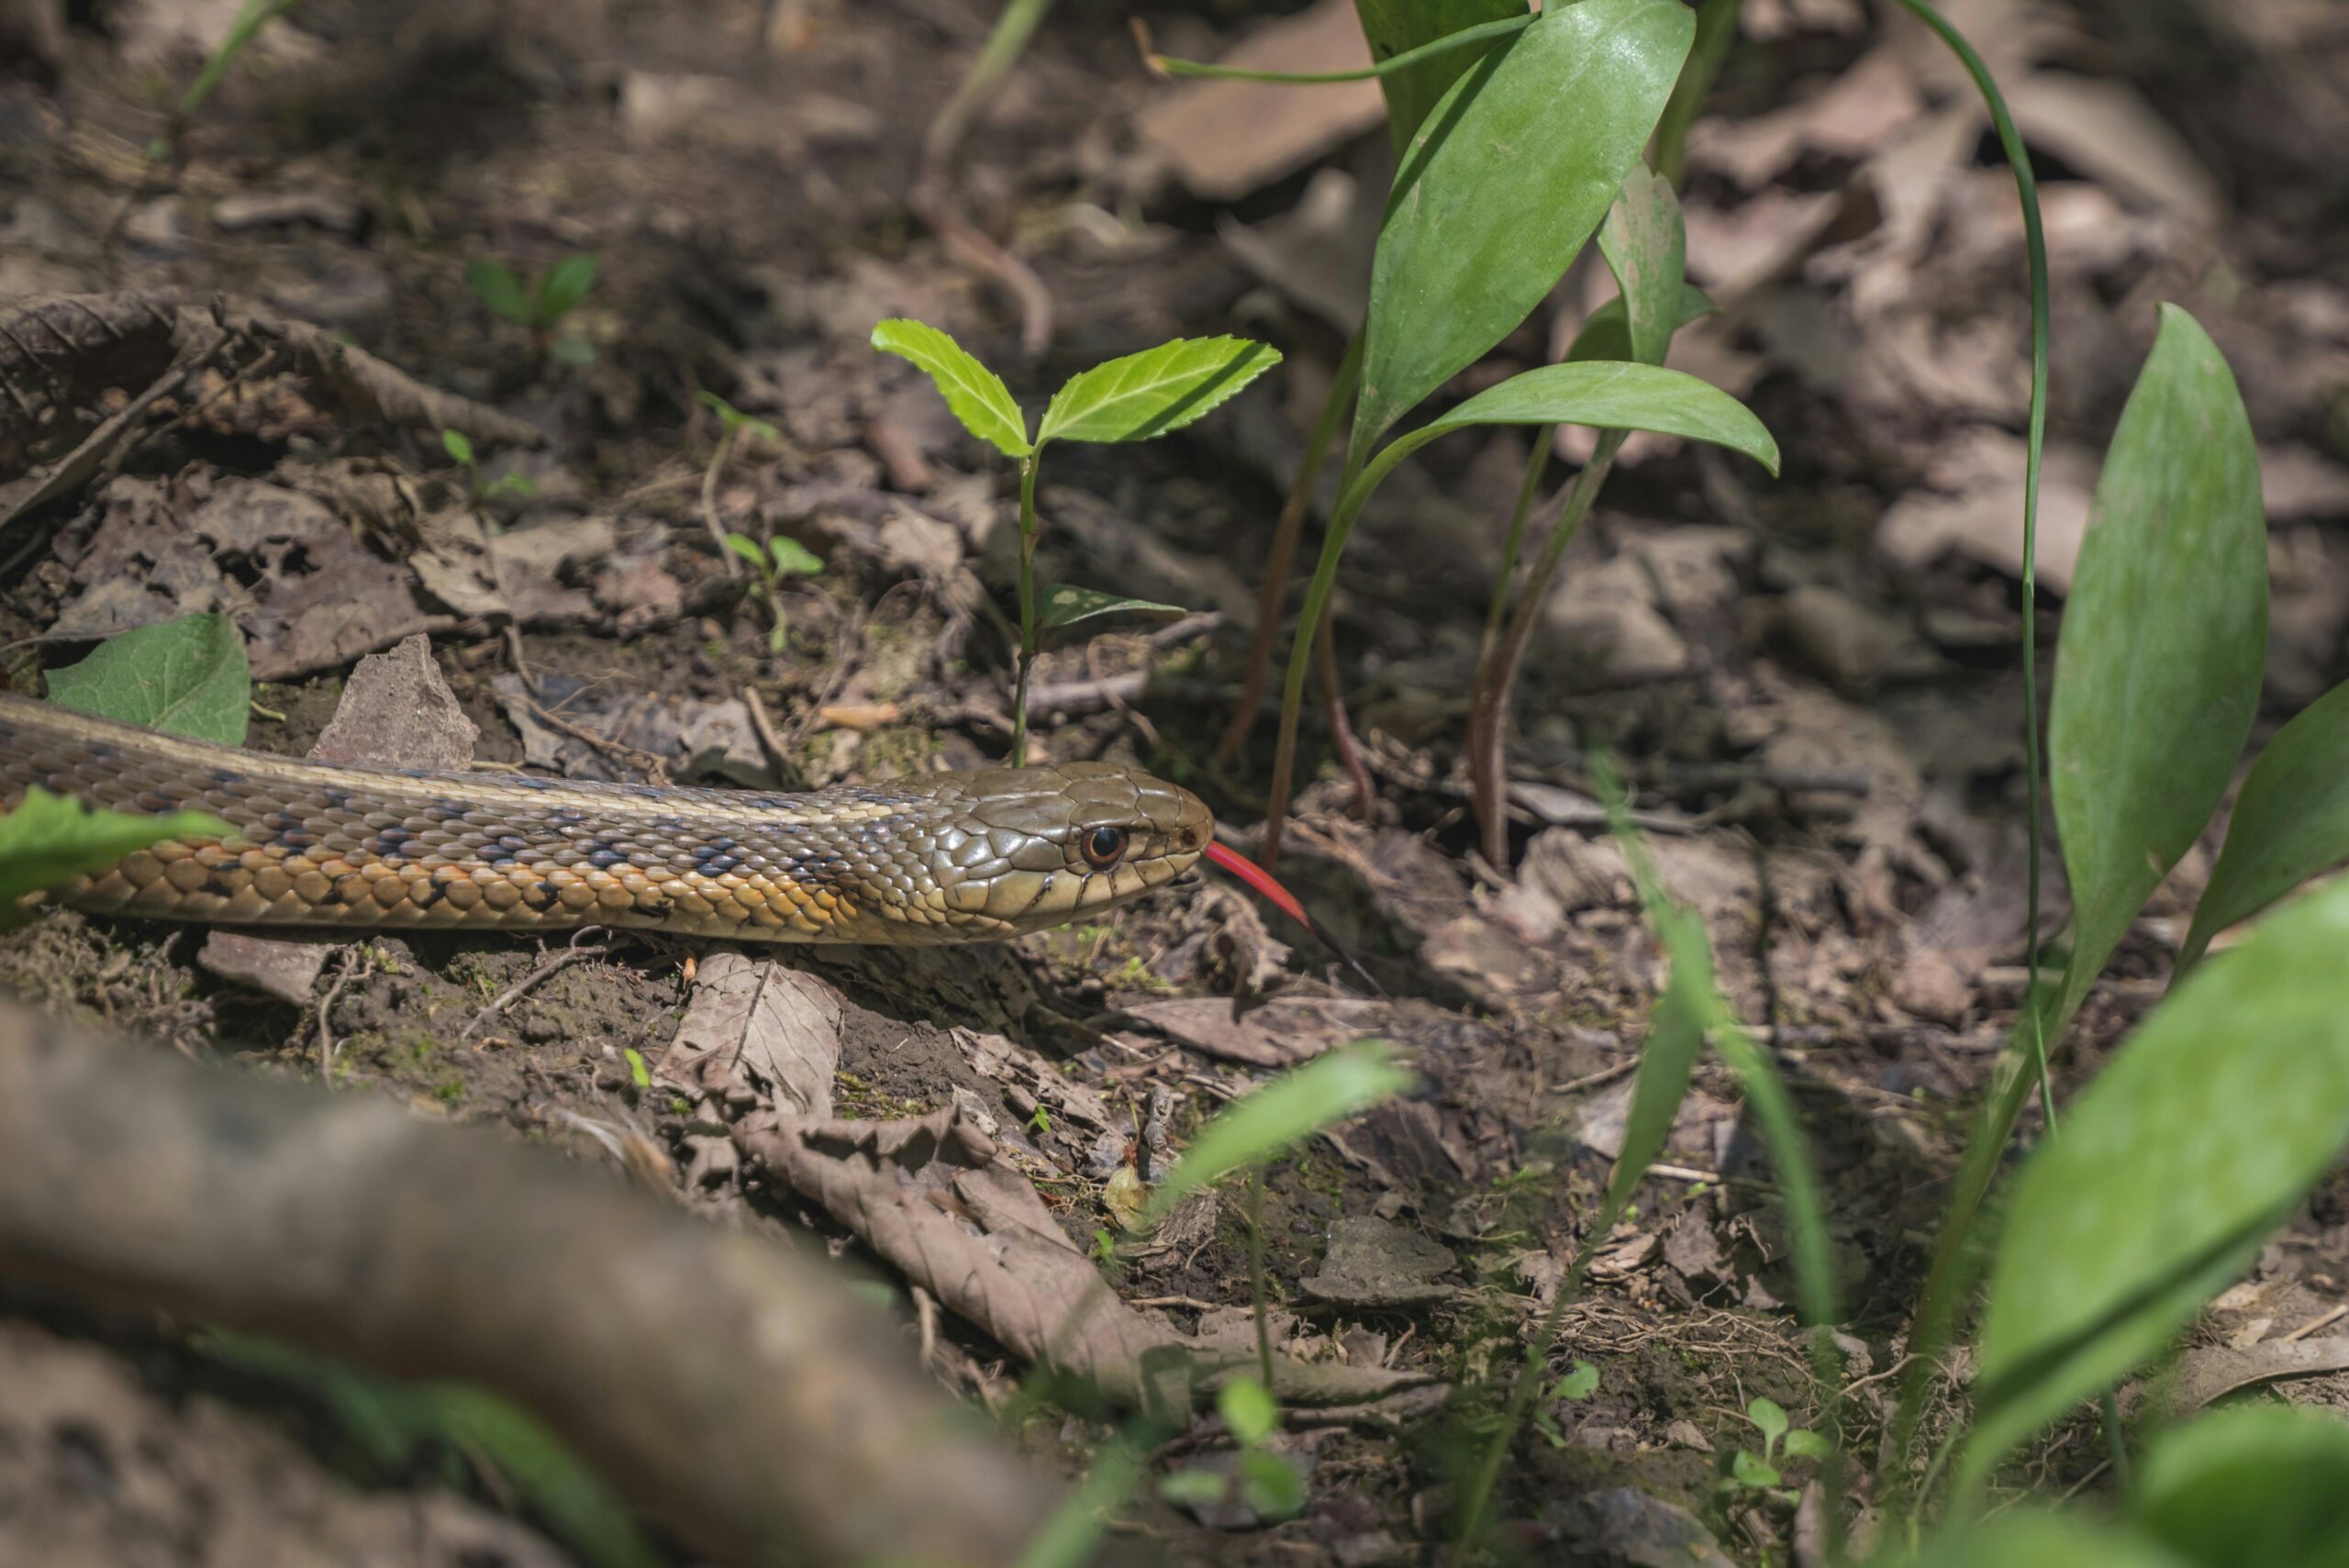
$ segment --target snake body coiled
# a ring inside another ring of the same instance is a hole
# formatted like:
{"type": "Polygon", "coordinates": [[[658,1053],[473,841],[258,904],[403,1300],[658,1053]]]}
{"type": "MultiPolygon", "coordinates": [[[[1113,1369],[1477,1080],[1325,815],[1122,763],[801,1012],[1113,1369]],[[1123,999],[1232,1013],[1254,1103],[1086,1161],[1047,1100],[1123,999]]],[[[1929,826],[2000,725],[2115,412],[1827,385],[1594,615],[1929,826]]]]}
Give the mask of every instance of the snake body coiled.
{"type": "Polygon", "coordinates": [[[31,785],[91,805],[133,813],[206,812],[236,828],[233,838],[164,841],[53,891],[81,908],[228,924],[541,930],[598,925],[753,940],[929,944],[1006,939],[1096,911],[1171,881],[1196,863],[1213,833],[1209,808],[1190,792],[1119,765],[1097,763],[938,773],[883,784],[788,794],[561,781],[521,773],[435,773],[328,764],[217,746],[94,717],[22,697],[0,695],[0,802],[13,808],[31,785]]]}

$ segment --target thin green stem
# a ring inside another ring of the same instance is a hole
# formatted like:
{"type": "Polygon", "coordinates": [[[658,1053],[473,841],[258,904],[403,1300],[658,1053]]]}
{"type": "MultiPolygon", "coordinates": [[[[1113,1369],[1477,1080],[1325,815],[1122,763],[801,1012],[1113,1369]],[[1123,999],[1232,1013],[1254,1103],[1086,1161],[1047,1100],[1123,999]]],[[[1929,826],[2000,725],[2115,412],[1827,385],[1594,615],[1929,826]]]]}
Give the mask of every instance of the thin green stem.
{"type": "Polygon", "coordinates": [[[961,139],[973,115],[1001,76],[1017,61],[1033,34],[1052,7],[1052,0],[1008,0],[995,25],[953,94],[937,114],[925,133],[924,167],[941,171],[961,139]]]}
{"type": "Polygon", "coordinates": [[[1297,547],[1326,457],[1358,384],[1364,338],[1356,331],[1336,372],[1276,523],[1259,594],[1258,614],[1238,705],[1209,763],[1212,770],[1229,767],[1253,728],[1266,685],[1297,547]]]}
{"type": "Polygon", "coordinates": [[[1461,1497],[1455,1540],[1464,1554],[1482,1531],[1484,1517],[1511,1447],[1548,1373],[1548,1360],[1567,1307],[1578,1297],[1581,1283],[1597,1246],[1620,1217],[1621,1204],[1610,1201],[1581,1242],[1550,1307],[1529,1341],[1497,1432],[1484,1452],[1461,1497]]]}
{"type": "Polygon", "coordinates": [[[1467,28],[1364,68],[1324,72],[1291,72],[1252,70],[1168,57],[1149,50],[1146,33],[1138,26],[1147,65],[1165,76],[1201,77],[1299,85],[1341,83],[1386,76],[1454,50],[1516,34],[1538,19],[1538,12],[1467,28]]]}
{"type": "Polygon", "coordinates": [[[1480,828],[1484,857],[1497,871],[1505,871],[1508,862],[1505,752],[1513,688],[1531,632],[1564,555],[1586,519],[1628,433],[1620,429],[1601,431],[1593,455],[1569,484],[1561,512],[1522,587],[1505,635],[1480,663],[1471,706],[1468,744],[1473,807],[1480,828]]]}
{"type": "Polygon", "coordinates": [[[1010,766],[1024,767],[1030,681],[1038,644],[1035,607],[1034,560],[1039,527],[1033,500],[1041,455],[1041,447],[1021,460],[1019,571],[1018,589],[1020,622],[1020,645],[1018,656],[1010,766]]]}
{"type": "Polygon", "coordinates": [[[1534,427],[1532,445],[1504,541],[1499,568],[1488,609],[1479,662],[1480,672],[1498,640],[1506,615],[1510,587],[1516,575],[1531,514],[1554,446],[1556,425],[1534,427]]]}
{"type": "Polygon", "coordinates": [[[2047,413],[2049,369],[2049,284],[2045,241],[2031,158],[1991,72],[1973,46],[1926,0],[1900,0],[1959,58],[1987,105],[2016,185],[2024,223],[2032,317],[2032,378],[2024,506],[2022,668],[2027,780],[2027,987],[2020,1034],[2030,1073],[2016,1073],[1998,1094],[1995,1110],[1976,1136],[1993,1140],[1987,1150],[1969,1148],[1951,1212],[1942,1233],[1910,1340],[1915,1366],[1896,1417],[1896,1448],[1905,1464],[1935,1362],[1955,1320],[1959,1282],[1969,1272],[1961,1266],[1980,1203],[2005,1144],[2034,1081],[2052,1118],[2054,1106],[2047,1064],[2049,1038],[2060,1039],[2076,1007],[2079,978],[2069,974],[2054,1008],[2043,1009],[2040,990],[2041,848],[2043,778],[2036,655],[2036,557],[2038,506],[2047,413]]]}
{"type": "Polygon", "coordinates": [[[1259,862],[1269,870],[1275,862],[1293,783],[1295,756],[1305,685],[1314,653],[1317,634],[1332,591],[1338,564],[1364,504],[1384,478],[1407,456],[1439,432],[1416,431],[1393,440],[1357,467],[1350,463],[1306,595],[1286,671],[1277,744],[1266,812],[1264,841],[1259,862]]]}
{"type": "Polygon", "coordinates": [[[1681,183],[1685,171],[1687,136],[1735,38],[1742,0],[1704,0],[1698,13],[1695,36],[1689,54],[1660,119],[1654,139],[1652,166],[1676,187],[1681,183]]]}

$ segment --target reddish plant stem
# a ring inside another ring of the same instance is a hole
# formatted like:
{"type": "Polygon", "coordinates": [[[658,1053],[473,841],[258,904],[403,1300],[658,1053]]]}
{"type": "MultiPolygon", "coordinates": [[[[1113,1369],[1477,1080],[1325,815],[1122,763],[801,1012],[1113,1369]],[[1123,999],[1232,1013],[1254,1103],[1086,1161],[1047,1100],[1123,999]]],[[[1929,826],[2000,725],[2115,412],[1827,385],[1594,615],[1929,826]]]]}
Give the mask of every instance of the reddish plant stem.
{"type": "Polygon", "coordinates": [[[1229,768],[1252,729],[1268,683],[1271,660],[1282,618],[1282,607],[1304,521],[1330,445],[1358,383],[1361,357],[1361,335],[1356,333],[1336,372],[1275,526],[1260,589],[1257,618],[1243,679],[1243,690],[1230,724],[1209,762],[1212,772],[1229,768]]]}
{"type": "Polygon", "coordinates": [[[1592,457],[1567,487],[1562,514],[1544,541],[1542,552],[1529,573],[1505,635],[1487,661],[1481,661],[1470,717],[1467,742],[1473,806],[1479,825],[1484,854],[1496,872],[1506,873],[1509,864],[1505,755],[1513,686],[1529,639],[1566,550],[1578,531],[1623,442],[1626,431],[1602,431],[1592,457]]]}

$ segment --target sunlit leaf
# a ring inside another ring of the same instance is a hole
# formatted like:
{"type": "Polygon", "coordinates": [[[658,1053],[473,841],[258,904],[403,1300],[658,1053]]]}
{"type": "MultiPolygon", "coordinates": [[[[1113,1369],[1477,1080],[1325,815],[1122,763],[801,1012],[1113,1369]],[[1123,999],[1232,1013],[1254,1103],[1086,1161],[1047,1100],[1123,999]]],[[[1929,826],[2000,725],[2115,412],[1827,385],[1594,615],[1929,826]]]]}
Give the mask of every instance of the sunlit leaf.
{"type": "Polygon", "coordinates": [[[1554,1385],[1551,1392],[1553,1398],[1564,1400],[1580,1400],[1588,1398],[1598,1391],[1600,1380],[1598,1369],[1588,1361],[1576,1361],[1570,1372],[1554,1385]]]}
{"type": "Polygon", "coordinates": [[[1779,459],[1777,445],[1758,418],[1737,399],[1695,376],[1658,367],[1621,361],[1586,361],[1550,365],[1525,372],[1485,391],[1437,418],[1397,438],[1378,455],[1382,468],[1442,434],[1480,424],[1572,424],[1597,428],[1656,431],[1720,445],[1751,457],[1776,473],[1779,459]]]}
{"type": "Polygon", "coordinates": [[[1615,276],[1625,306],[1631,359],[1645,364],[1662,364],[1681,319],[1685,284],[1686,233],[1681,209],[1670,181],[1636,162],[1624,178],[1621,192],[1599,230],[1602,254],[1615,276]]]}
{"type": "Polygon", "coordinates": [[[1395,1048],[1385,1040],[1362,1040],[1330,1051],[1275,1079],[1226,1108],[1208,1123],[1156,1191],[1146,1215],[1149,1225],[1162,1221],[1183,1199],[1234,1172],[1278,1155],[1320,1129],[1347,1120],[1383,1100],[1410,1090],[1415,1079],[1395,1062],[1395,1048]]]}
{"type": "Polygon", "coordinates": [[[2266,532],[2255,441],[2233,379],[2216,345],[2186,311],[2164,305],[2156,340],[2127,404],[2106,459],[2063,620],[2050,711],[2051,793],[2075,907],[2076,940],[2059,1015],[2083,996],[2148,896],[2203,829],[2231,780],[2257,706],[2265,658],[2267,595],[2266,532]]]}
{"type": "Polygon", "coordinates": [[[1764,1460],[1744,1450],[1740,1450],[1735,1453],[1731,1469],[1731,1477],[1741,1485],[1756,1488],[1775,1487],[1780,1485],[1783,1478],[1779,1470],[1764,1460]]]}
{"type": "Polygon", "coordinates": [[[1785,1454],[1789,1458],[1822,1459],[1831,1456],[1833,1448],[1822,1433],[1798,1429],[1787,1432],[1783,1445],[1785,1454]]]}
{"type": "Polygon", "coordinates": [[[769,549],[776,573],[780,575],[818,575],[823,570],[823,561],[796,539],[778,534],[770,542],[769,549]]]}
{"type": "Polygon", "coordinates": [[[468,436],[462,431],[453,428],[444,428],[441,432],[441,441],[444,450],[455,462],[466,467],[474,466],[476,460],[475,450],[468,436]]]}
{"type": "Polygon", "coordinates": [[[2247,1405],[2215,1410],[2156,1437],[2138,1466],[2132,1513],[2138,1529],[2199,1568],[2230,1568],[2251,1562],[2265,1568],[2341,1568],[2349,1563],[2349,1424],[2329,1410],[2279,1405],[2247,1405]]]}
{"type": "Polygon", "coordinates": [[[0,912],[26,895],[109,868],[128,854],[167,840],[227,838],[235,832],[230,825],[206,814],[184,811],[152,817],[92,807],[32,786],[17,807],[0,815],[0,912]]]}
{"type": "Polygon", "coordinates": [[[2248,773],[2232,815],[2223,848],[2200,900],[2179,957],[2180,969],[2193,964],[2218,933],[2258,912],[2310,878],[2349,863],[2349,684],[2343,684],[2309,706],[2275,736],[2248,773]]]}
{"type": "Polygon", "coordinates": [[[48,673],[49,700],[75,711],[226,745],[241,745],[250,724],[251,684],[249,661],[235,624],[223,614],[199,614],[117,634],[102,643],[79,663],[48,673]]]}
{"type": "Polygon", "coordinates": [[[1783,1407],[1767,1397],[1757,1396],[1749,1402],[1746,1411],[1747,1418],[1764,1436],[1766,1453],[1775,1452],[1778,1443],[1787,1431],[1790,1423],[1783,1407]]]}
{"type": "Polygon", "coordinates": [[[2140,1027],[2064,1115],[2061,1137],[2047,1140],[2021,1169],[1993,1263],[1976,1384],[1977,1425],[1963,1473],[1977,1482],[2012,1444],[2161,1350],[2200,1305],[2237,1274],[2349,1141],[2349,884],[2335,884],[2274,913],[2237,946],[2199,966],[2140,1027]]]}
{"type": "Polygon", "coordinates": [[[737,555],[753,566],[763,569],[765,564],[765,556],[758,541],[740,532],[729,532],[725,537],[728,547],[737,555]]]}
{"type": "Polygon", "coordinates": [[[1484,55],[1459,77],[1419,127],[1398,171],[1376,246],[1351,462],[1358,468],[1397,419],[1511,332],[1547,295],[1600,222],[1656,122],[1693,36],[1693,15],[1677,0],[1586,0],[1545,9],[1541,19],[1484,55]]]}
{"type": "Polygon", "coordinates": [[[955,416],[967,430],[1015,460],[1027,456],[1032,449],[1027,438],[1025,421],[1004,382],[942,331],[913,319],[890,319],[876,324],[869,340],[876,350],[906,358],[928,373],[955,416]]]}
{"type": "Polygon", "coordinates": [[[1130,622],[1166,624],[1179,619],[1188,613],[1181,606],[1100,592],[1068,584],[1051,584],[1040,595],[1038,626],[1040,631],[1091,635],[1130,622]]]}
{"type": "Polygon", "coordinates": [[[1273,1395],[1256,1378],[1238,1374],[1226,1383],[1218,1393],[1218,1410],[1236,1441],[1245,1446],[1260,1443],[1279,1427],[1279,1407],[1273,1395]]]}
{"type": "Polygon", "coordinates": [[[1153,438],[1187,425],[1229,399],[1281,360],[1281,353],[1268,345],[1243,338],[1176,339],[1152,349],[1104,362],[1070,379],[1052,398],[1041,422],[1037,444],[1054,439],[1096,442],[1119,442],[1153,438]]]}

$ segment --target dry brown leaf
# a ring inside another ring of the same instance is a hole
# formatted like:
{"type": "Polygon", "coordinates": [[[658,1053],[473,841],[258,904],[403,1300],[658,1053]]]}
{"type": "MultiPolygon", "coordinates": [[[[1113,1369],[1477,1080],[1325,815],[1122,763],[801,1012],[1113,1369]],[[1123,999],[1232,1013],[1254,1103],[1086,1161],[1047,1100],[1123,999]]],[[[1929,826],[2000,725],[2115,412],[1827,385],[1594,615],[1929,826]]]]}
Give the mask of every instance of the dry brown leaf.
{"type": "Polygon", "coordinates": [[[751,1106],[823,1120],[832,1113],[832,1085],[841,1050],[841,1026],[845,1003],[839,990],[817,975],[770,959],[753,959],[737,951],[719,951],[700,959],[685,1014],[655,1073],[660,1083],[713,1101],[712,1108],[731,1117],[751,1106]]]}
{"type": "MultiPolygon", "coordinates": [[[[1119,1301],[1087,1257],[1065,1236],[1030,1184],[999,1160],[997,1148],[952,1106],[918,1118],[894,1122],[822,1121],[760,1112],[735,1126],[737,1146],[857,1235],[894,1266],[1022,1359],[1082,1377],[1121,1403],[1186,1402],[1229,1372],[1253,1368],[1253,1355],[1210,1350],[1119,1301]],[[1183,1358],[1162,1375],[1169,1353],[1183,1358]]],[[[1292,1406],[1359,1403],[1431,1381],[1415,1374],[1283,1359],[1275,1359],[1274,1392],[1292,1406]]]]}
{"type": "Polygon", "coordinates": [[[1175,997],[1137,1004],[1123,1008],[1125,1017],[1207,1056],[1267,1069],[1295,1065],[1336,1046],[1393,1028],[1393,1007],[1384,1001],[1364,998],[1322,998],[1281,996],[1242,1011],[1233,1001],[1216,997],[1175,997]]]}

